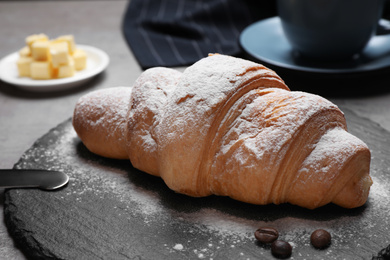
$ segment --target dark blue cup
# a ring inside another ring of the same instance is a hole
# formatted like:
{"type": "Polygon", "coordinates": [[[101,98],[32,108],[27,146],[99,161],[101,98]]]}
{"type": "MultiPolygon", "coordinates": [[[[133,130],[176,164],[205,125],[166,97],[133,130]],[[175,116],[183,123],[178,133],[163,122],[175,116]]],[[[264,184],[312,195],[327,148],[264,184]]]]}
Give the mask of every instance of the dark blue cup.
{"type": "Polygon", "coordinates": [[[384,4],[384,0],[278,0],[278,13],[282,23],[282,27],[286,37],[293,49],[301,55],[305,57],[322,60],[341,60],[350,58],[360,53],[375,34],[378,22],[382,14],[384,4]]]}

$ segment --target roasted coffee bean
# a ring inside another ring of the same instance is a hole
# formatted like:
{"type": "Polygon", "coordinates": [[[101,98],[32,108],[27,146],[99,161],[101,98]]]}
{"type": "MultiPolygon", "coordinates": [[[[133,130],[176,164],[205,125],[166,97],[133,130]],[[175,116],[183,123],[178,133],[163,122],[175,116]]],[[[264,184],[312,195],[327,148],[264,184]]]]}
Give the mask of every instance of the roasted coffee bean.
{"type": "Polygon", "coordinates": [[[275,257],[282,258],[287,258],[291,256],[292,252],[292,246],[287,242],[280,240],[275,240],[271,245],[271,252],[275,257]]]}
{"type": "Polygon", "coordinates": [[[260,242],[265,244],[274,242],[279,237],[279,233],[278,232],[275,228],[267,227],[262,227],[255,231],[255,238],[260,242]]]}
{"type": "Polygon", "coordinates": [[[310,239],[311,243],[315,248],[320,249],[326,248],[326,247],[330,245],[331,241],[331,236],[329,232],[325,230],[321,229],[317,229],[319,230],[315,230],[311,235],[310,239]]]}

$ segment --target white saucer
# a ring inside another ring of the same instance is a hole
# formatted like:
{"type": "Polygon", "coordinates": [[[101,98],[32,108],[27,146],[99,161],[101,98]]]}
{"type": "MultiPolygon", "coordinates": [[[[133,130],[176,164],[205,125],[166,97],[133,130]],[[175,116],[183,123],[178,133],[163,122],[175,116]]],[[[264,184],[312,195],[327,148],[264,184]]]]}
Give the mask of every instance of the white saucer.
{"type": "Polygon", "coordinates": [[[105,52],[95,47],[84,45],[77,45],[77,47],[85,51],[87,55],[87,65],[84,70],[76,72],[74,76],[66,78],[45,80],[36,80],[26,77],[19,77],[16,62],[19,56],[18,52],[13,53],[3,58],[0,62],[0,79],[5,82],[30,91],[38,91],[42,92],[64,90],[78,86],[84,83],[103,71],[109,65],[109,57],[105,52]]]}
{"type": "Polygon", "coordinates": [[[371,72],[390,67],[390,35],[374,36],[360,55],[353,59],[347,61],[337,62],[322,62],[305,59],[296,54],[293,50],[285,37],[281,25],[280,17],[274,17],[259,21],[249,26],[241,33],[239,41],[242,48],[250,57],[265,65],[275,68],[282,68],[292,72],[301,72],[319,74],[329,74],[338,75],[353,74],[357,76],[363,73],[371,72]]]}

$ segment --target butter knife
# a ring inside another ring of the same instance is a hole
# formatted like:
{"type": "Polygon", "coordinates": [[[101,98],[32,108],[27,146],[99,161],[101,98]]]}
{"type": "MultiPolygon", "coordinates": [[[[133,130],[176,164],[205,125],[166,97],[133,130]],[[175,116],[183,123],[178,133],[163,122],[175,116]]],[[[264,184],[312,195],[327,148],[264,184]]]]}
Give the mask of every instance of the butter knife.
{"type": "Polygon", "coordinates": [[[52,190],[60,188],[67,184],[69,180],[69,178],[66,174],[59,171],[46,170],[30,169],[0,169],[0,188],[38,188],[44,190],[52,190]]]}

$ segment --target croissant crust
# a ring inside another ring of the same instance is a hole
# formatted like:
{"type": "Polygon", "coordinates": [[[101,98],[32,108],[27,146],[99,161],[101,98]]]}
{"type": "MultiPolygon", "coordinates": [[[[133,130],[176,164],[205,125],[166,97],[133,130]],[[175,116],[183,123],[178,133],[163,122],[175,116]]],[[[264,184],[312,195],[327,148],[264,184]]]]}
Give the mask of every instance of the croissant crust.
{"type": "Polygon", "coordinates": [[[372,181],[369,175],[370,161],[370,151],[364,142],[347,132],[346,122],[343,114],[336,105],[317,95],[290,90],[275,72],[257,63],[224,55],[211,55],[189,67],[182,73],[176,70],[160,67],[149,69],[142,73],[133,86],[99,90],[82,97],[76,105],[73,120],[74,129],[89,150],[102,156],[120,159],[129,158],[134,167],[153,175],[161,177],[170,189],[190,196],[201,197],[213,194],[230,197],[237,200],[259,205],[289,203],[312,209],[331,203],[347,208],[359,207],[366,202],[372,181]]]}

